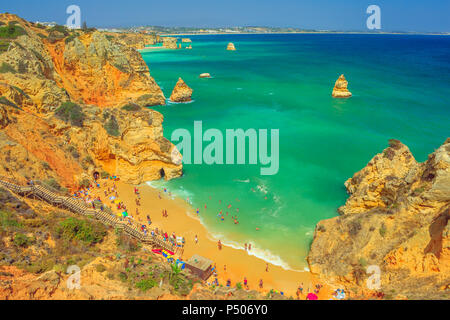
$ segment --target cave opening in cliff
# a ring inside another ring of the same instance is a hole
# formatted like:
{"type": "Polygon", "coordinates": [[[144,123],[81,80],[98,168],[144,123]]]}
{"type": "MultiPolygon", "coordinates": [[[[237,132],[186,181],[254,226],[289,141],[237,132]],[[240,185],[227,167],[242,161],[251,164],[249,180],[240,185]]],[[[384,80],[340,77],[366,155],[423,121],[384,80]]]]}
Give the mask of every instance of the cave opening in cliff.
{"type": "Polygon", "coordinates": [[[160,171],[161,179],[164,178],[165,178],[165,173],[164,169],[161,169],[160,171]]]}

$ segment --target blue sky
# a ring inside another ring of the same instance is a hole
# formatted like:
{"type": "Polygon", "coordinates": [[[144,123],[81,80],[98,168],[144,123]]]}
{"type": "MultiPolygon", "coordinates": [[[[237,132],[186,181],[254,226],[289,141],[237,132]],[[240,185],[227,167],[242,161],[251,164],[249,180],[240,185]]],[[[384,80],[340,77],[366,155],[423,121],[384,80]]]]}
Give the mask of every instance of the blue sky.
{"type": "Polygon", "coordinates": [[[82,21],[86,20],[89,26],[102,27],[111,27],[147,25],[206,27],[247,26],[269,26],[335,30],[365,30],[367,17],[366,10],[368,6],[374,4],[380,6],[382,15],[382,30],[389,31],[450,32],[450,0],[373,0],[369,1],[361,0],[230,0],[223,1],[215,0],[126,0],[39,0],[0,0],[0,11],[15,13],[28,20],[53,21],[64,24],[67,18],[66,11],[67,6],[73,4],[80,5],[82,12],[82,21]]]}

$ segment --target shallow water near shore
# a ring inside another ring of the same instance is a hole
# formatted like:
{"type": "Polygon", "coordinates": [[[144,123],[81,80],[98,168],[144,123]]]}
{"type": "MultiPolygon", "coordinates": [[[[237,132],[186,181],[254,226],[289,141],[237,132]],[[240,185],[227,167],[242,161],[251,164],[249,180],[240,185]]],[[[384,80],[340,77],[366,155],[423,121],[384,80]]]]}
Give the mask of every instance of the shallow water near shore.
{"type": "Polygon", "coordinates": [[[280,129],[280,170],[276,176],[260,176],[260,165],[185,165],[185,177],[168,182],[160,181],[150,183],[159,189],[166,187],[175,195],[192,201],[192,207],[200,209],[200,219],[217,239],[240,249],[246,243],[253,243],[252,253],[285,268],[303,270],[307,265],[305,260],[317,221],[336,216],[338,207],[344,204],[347,196],[343,183],[368,163],[372,157],[387,147],[388,139],[395,138],[408,145],[418,161],[423,161],[449,137],[450,109],[450,38],[444,36],[295,34],[297,35],[235,35],[189,36],[193,41],[193,50],[160,50],[142,53],[152,75],[168,97],[180,76],[194,89],[193,104],[172,104],[154,108],[165,116],[164,131],[169,140],[173,131],[179,128],[188,129],[193,136],[194,121],[203,121],[203,129],[216,128],[225,133],[225,129],[280,129]],[[335,81],[342,72],[346,75],[353,98],[337,100],[330,96],[335,81]],[[228,42],[233,42],[238,51],[230,52],[225,50],[228,42]],[[212,74],[213,79],[200,79],[199,75],[206,72],[212,74]],[[239,219],[239,226],[234,224],[231,217],[237,215],[239,219]],[[224,213],[225,221],[221,221],[218,216],[220,210],[224,213]]]}

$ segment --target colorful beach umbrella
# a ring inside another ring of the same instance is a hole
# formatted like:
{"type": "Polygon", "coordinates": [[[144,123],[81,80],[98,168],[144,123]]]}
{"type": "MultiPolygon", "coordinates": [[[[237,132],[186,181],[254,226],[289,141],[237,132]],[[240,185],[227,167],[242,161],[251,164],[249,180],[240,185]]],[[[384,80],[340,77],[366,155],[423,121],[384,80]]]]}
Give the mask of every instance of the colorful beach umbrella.
{"type": "Polygon", "coordinates": [[[310,293],[307,295],[307,300],[318,300],[318,296],[316,294],[310,293]]]}
{"type": "Polygon", "coordinates": [[[128,217],[128,212],[124,212],[122,213],[123,217],[126,217],[124,218],[128,217]]]}

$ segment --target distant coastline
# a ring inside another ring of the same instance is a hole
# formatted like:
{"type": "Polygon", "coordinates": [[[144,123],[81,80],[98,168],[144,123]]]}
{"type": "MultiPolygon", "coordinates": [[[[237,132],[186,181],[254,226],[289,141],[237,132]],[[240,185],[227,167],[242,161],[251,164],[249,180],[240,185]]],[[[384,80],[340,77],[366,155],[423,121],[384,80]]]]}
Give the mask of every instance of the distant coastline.
{"type": "Polygon", "coordinates": [[[362,31],[356,32],[349,32],[327,31],[306,31],[304,32],[232,32],[226,33],[228,32],[207,33],[203,32],[204,33],[162,33],[158,35],[163,36],[169,36],[176,37],[183,36],[214,35],[252,35],[275,34],[353,34],[376,35],[418,35],[441,36],[450,36],[450,33],[418,33],[420,32],[415,33],[411,32],[412,33],[406,32],[363,32],[362,31]]]}

